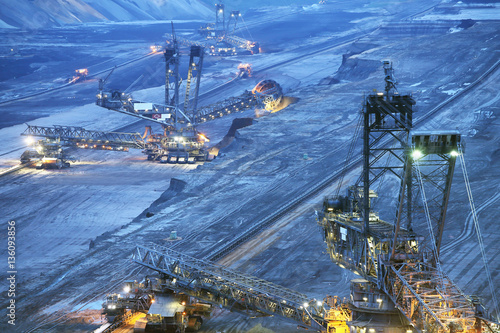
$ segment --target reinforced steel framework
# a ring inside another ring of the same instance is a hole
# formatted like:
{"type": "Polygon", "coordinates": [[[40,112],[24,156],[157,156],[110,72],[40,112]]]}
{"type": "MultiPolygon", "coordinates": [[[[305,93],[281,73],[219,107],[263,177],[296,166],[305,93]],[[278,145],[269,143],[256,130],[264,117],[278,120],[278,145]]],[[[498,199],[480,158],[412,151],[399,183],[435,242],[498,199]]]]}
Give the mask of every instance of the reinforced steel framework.
{"type": "Polygon", "coordinates": [[[255,42],[252,42],[240,37],[233,35],[226,35],[223,40],[239,49],[243,49],[246,50],[252,54],[256,54],[260,52],[259,49],[259,44],[255,42]]]}
{"type": "Polygon", "coordinates": [[[236,29],[237,24],[238,20],[241,16],[241,14],[239,10],[232,10],[228,19],[226,30],[226,33],[230,35],[233,35],[236,29]],[[234,24],[232,30],[233,31],[230,31],[230,27],[232,22],[234,22],[234,24]]]}
{"type": "Polygon", "coordinates": [[[259,103],[256,97],[251,92],[245,91],[242,95],[235,97],[231,97],[210,105],[204,106],[199,109],[194,119],[195,123],[200,123],[204,122],[225,116],[233,113],[242,112],[258,105],[259,103]]]}
{"type": "MultiPolygon", "coordinates": [[[[179,104],[179,97],[180,77],[179,70],[180,58],[179,47],[178,45],[174,27],[172,21],[172,43],[170,47],[166,46],[164,53],[166,67],[165,70],[166,74],[165,77],[165,105],[170,106],[176,108],[179,104]],[[171,77],[173,77],[174,83],[173,93],[170,97],[171,83],[171,77]]],[[[177,114],[175,114],[174,117],[177,122],[177,114]]]]}
{"type": "Polygon", "coordinates": [[[194,120],[195,118],[196,120],[199,90],[202,70],[204,52],[204,48],[196,45],[192,45],[190,49],[190,56],[188,70],[188,74],[186,82],[186,90],[183,110],[185,114],[190,114],[194,120]],[[191,111],[188,109],[189,105],[189,101],[191,88],[191,84],[193,77],[193,72],[195,72],[194,78],[196,81],[191,111]]]}
{"type": "Polygon", "coordinates": [[[356,185],[349,187],[347,195],[326,199],[319,221],[324,230],[328,251],[334,262],[359,274],[385,292],[411,325],[420,332],[448,332],[472,330],[476,326],[475,311],[471,302],[441,270],[439,264],[439,252],[456,157],[462,149],[460,133],[454,132],[412,132],[412,107],[415,103],[410,95],[400,95],[395,89],[396,82],[389,62],[384,62],[386,87],[384,93],[374,93],[365,98],[364,112],[363,159],[363,173],[357,184],[363,181],[363,186],[356,185]],[[371,199],[378,195],[369,188],[377,181],[381,181],[387,172],[397,177],[401,183],[395,223],[384,222],[371,207],[371,199]],[[418,232],[414,232],[413,223],[419,221],[418,232]],[[427,228],[428,234],[421,232],[427,228]],[[424,199],[418,204],[418,198],[424,199]]]}
{"type": "Polygon", "coordinates": [[[223,37],[225,33],[225,8],[224,4],[220,3],[216,3],[218,4],[215,4],[216,10],[215,31],[216,36],[214,37],[223,37]]]}
{"type": "Polygon", "coordinates": [[[408,141],[410,131],[412,127],[413,113],[412,106],[416,103],[410,95],[400,95],[392,91],[395,90],[395,81],[393,74],[392,66],[387,60],[384,64],[386,87],[386,92],[382,93],[370,94],[365,101],[363,117],[364,121],[363,144],[363,210],[364,232],[369,233],[369,220],[370,212],[369,191],[370,187],[388,171],[399,178],[403,179],[402,170],[405,160],[404,151],[408,141]],[[394,148],[381,145],[382,141],[388,138],[393,139],[396,144],[394,148]],[[387,157],[394,157],[395,163],[387,157]],[[386,163],[384,158],[388,158],[386,163]]]}
{"type": "Polygon", "coordinates": [[[480,320],[475,317],[475,310],[470,301],[453,281],[440,270],[429,264],[421,262],[385,265],[384,273],[384,289],[396,306],[419,332],[445,332],[472,331],[477,327],[480,320]]]}
{"type": "Polygon", "coordinates": [[[112,132],[94,131],[86,130],[82,127],[66,126],[59,126],[55,125],[52,127],[32,126],[27,124],[27,129],[20,135],[27,136],[31,136],[42,137],[50,139],[57,139],[66,142],[66,145],[71,144],[77,145],[82,143],[95,144],[99,146],[103,145],[111,147],[117,147],[141,149],[145,149],[146,145],[139,133],[128,133],[112,132]]]}
{"type": "MultiPolygon", "coordinates": [[[[36,147],[41,147],[43,151],[47,151],[53,146],[56,148],[50,150],[62,151],[61,147],[72,147],[102,150],[107,150],[128,151],[129,148],[137,149],[141,149],[143,154],[148,155],[148,160],[156,160],[165,163],[194,163],[208,160],[208,154],[205,148],[205,138],[194,130],[181,132],[168,135],[164,134],[157,135],[152,133],[149,126],[142,137],[139,133],[128,133],[89,131],[80,127],[62,126],[47,127],[29,126],[21,135],[30,136],[43,137],[47,140],[38,142],[36,147]]],[[[41,154],[36,152],[33,154],[24,155],[35,157],[41,154]]]]}
{"type": "Polygon", "coordinates": [[[165,247],[152,244],[147,246],[136,246],[133,257],[134,262],[163,274],[167,277],[165,288],[183,292],[202,301],[217,305],[249,315],[279,316],[292,322],[297,323],[306,328],[322,331],[327,327],[327,322],[324,318],[326,310],[323,303],[309,298],[305,295],[258,278],[238,273],[216,264],[188,256],[165,247]]]}
{"type": "MultiPolygon", "coordinates": [[[[434,263],[438,261],[452,181],[456,160],[460,150],[464,151],[460,133],[456,131],[442,131],[438,132],[424,131],[412,131],[411,140],[406,152],[403,184],[408,185],[401,188],[396,223],[394,242],[397,243],[399,231],[402,224],[409,230],[418,229],[422,235],[422,231],[427,229],[426,223],[430,223],[428,232],[425,238],[427,241],[425,245],[430,251],[434,251],[434,263]],[[421,211],[428,211],[429,222],[422,218],[421,211]],[[425,195],[426,201],[419,200],[425,195]]],[[[393,247],[393,256],[396,251],[393,247]]]]}

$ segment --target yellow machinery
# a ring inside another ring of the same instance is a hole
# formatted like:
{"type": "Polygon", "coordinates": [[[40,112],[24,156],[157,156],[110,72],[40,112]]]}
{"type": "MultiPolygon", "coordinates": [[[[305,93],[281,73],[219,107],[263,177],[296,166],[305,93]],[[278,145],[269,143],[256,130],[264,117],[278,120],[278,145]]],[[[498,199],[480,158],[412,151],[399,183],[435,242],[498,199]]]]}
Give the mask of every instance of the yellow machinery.
{"type": "Polygon", "coordinates": [[[327,333],[349,333],[349,327],[347,324],[351,317],[351,312],[345,303],[342,303],[338,296],[328,296],[325,300],[330,309],[325,313],[325,320],[327,324],[327,333]]]}

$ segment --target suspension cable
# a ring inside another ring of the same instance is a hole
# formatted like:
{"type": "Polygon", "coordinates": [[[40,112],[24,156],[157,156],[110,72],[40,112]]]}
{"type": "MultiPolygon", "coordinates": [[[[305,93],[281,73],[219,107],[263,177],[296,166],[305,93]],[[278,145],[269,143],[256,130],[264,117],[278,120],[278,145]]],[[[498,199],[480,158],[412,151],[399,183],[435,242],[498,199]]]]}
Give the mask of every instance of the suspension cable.
{"type": "Polygon", "coordinates": [[[137,84],[138,81],[144,77],[144,74],[142,74],[134,81],[122,92],[127,93],[128,93],[128,92],[133,86],[137,84]]]}
{"type": "Polygon", "coordinates": [[[458,146],[459,160],[462,167],[462,171],[470,206],[474,224],[484,265],[488,281],[489,286],[492,296],[495,310],[497,318],[497,321],[500,321],[500,314],[497,300],[495,290],[486,256],[484,244],[482,235],[480,229],[478,218],[473,198],[468,175],[465,162],[464,157],[463,151],[461,145],[458,146]]]}
{"type": "Polygon", "coordinates": [[[358,140],[360,131],[362,126],[363,118],[362,113],[359,113],[358,117],[358,121],[355,130],[354,135],[351,141],[348,152],[345,162],[345,164],[342,170],[335,194],[335,197],[338,198],[342,185],[345,176],[347,172],[349,162],[351,161],[352,155],[354,151],[357,140],[358,140]]]}
{"type": "Polygon", "coordinates": [[[250,40],[253,41],[254,41],[253,37],[249,29],[248,28],[246,23],[242,15],[241,19],[242,23],[244,26],[250,37],[250,40]]]}
{"type": "Polygon", "coordinates": [[[424,187],[422,176],[419,165],[418,159],[414,159],[414,163],[416,171],[422,199],[427,225],[431,239],[432,246],[432,250],[434,254],[436,261],[436,267],[438,271],[440,283],[444,289],[444,284],[440,262],[438,255],[437,247],[435,239],[434,231],[432,227],[432,224],[428,205],[424,187]]]}

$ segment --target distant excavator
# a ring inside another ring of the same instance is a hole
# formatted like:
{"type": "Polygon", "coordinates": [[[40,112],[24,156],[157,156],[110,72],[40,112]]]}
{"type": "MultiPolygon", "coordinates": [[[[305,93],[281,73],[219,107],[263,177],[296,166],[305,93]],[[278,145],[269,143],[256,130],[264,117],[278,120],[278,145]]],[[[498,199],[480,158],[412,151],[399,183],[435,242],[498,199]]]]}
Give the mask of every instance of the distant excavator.
{"type": "Polygon", "coordinates": [[[148,136],[144,138],[149,145],[145,151],[149,160],[168,161],[172,163],[196,160],[205,162],[208,158],[208,153],[205,146],[206,137],[197,131],[197,108],[201,76],[203,64],[204,48],[195,45],[191,46],[188,67],[188,75],[186,81],[186,89],[183,106],[180,105],[179,96],[180,86],[182,81],[179,74],[180,54],[175,31],[172,22],[172,39],[171,46],[164,49],[165,67],[165,104],[163,105],[138,101],[133,99],[131,95],[117,91],[104,91],[104,84],[111,73],[103,80],[99,82],[99,89],[96,104],[102,107],[160,124],[164,128],[164,133],[159,135],[152,135],[150,128],[145,131],[148,136]],[[191,92],[191,83],[195,81],[193,100],[190,100],[191,92]]]}
{"type": "MultiPolygon", "coordinates": [[[[191,45],[190,49],[184,101],[180,104],[180,88],[183,81],[180,76],[179,69],[181,56],[174,27],[172,22],[172,40],[164,49],[165,69],[165,90],[164,105],[136,100],[127,91],[130,87],[123,91],[105,88],[106,83],[116,68],[111,69],[104,79],[99,79],[96,105],[111,110],[152,122],[161,126],[164,132],[154,135],[151,126],[147,126],[143,137],[138,133],[123,133],[100,131],[90,131],[74,126],[60,126],[46,127],[29,125],[22,135],[29,136],[31,141],[36,137],[44,138],[35,142],[31,148],[24,152],[21,158],[22,163],[41,162],[37,167],[46,168],[64,168],[70,166],[70,159],[66,148],[79,148],[105,150],[126,151],[131,148],[141,149],[149,160],[165,163],[193,163],[211,161],[215,156],[209,153],[207,145],[209,140],[205,134],[199,132],[197,128],[198,124],[252,108],[261,108],[269,111],[281,101],[282,94],[281,87],[275,81],[269,80],[262,81],[251,91],[246,91],[239,96],[226,99],[210,105],[198,107],[198,101],[205,48],[199,45],[191,45]]],[[[238,77],[249,76],[252,68],[248,65],[240,69],[238,77]]],[[[87,75],[87,70],[78,70],[79,75],[87,75]]],[[[151,52],[159,52],[156,45],[151,52]]]]}
{"type": "MultiPolygon", "coordinates": [[[[211,159],[204,144],[200,139],[208,140],[205,135],[198,132],[197,125],[229,114],[246,110],[253,107],[263,106],[268,109],[269,100],[276,97],[276,93],[270,97],[263,93],[256,94],[247,91],[237,97],[232,97],[217,103],[199,108],[198,104],[199,92],[205,49],[201,46],[191,44],[190,48],[187,77],[185,81],[186,89],[182,106],[180,102],[180,87],[182,82],[179,71],[180,59],[180,51],[174,27],[172,22],[172,40],[165,49],[164,54],[166,67],[165,72],[165,104],[163,105],[134,100],[131,95],[124,92],[104,90],[104,84],[111,73],[103,80],[99,82],[99,89],[96,104],[102,107],[160,124],[164,130],[163,134],[150,136],[144,139],[151,144],[145,151],[149,160],[170,161],[183,161],[194,157],[198,162],[211,159]],[[194,83],[194,91],[190,88],[194,83]]],[[[245,72],[250,73],[252,68],[247,68],[245,72]]]]}
{"type": "MultiPolygon", "coordinates": [[[[235,35],[236,28],[239,20],[244,20],[239,10],[235,10],[231,11],[226,23],[226,18],[225,5],[221,2],[215,4],[215,23],[208,23],[197,31],[209,41],[213,43],[196,43],[205,46],[209,50],[209,54],[213,56],[229,56],[245,54],[256,54],[260,53],[260,47],[259,43],[242,38],[235,35]]],[[[182,38],[182,43],[190,44],[194,42],[182,38]]]]}

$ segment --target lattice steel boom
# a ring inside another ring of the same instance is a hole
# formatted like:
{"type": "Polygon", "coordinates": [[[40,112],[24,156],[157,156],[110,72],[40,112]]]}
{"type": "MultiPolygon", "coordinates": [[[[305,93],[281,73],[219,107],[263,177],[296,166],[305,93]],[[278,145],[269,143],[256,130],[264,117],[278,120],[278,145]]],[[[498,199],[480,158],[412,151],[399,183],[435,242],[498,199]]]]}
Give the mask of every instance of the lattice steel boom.
{"type": "Polygon", "coordinates": [[[319,331],[324,331],[328,324],[324,318],[325,310],[323,303],[309,298],[305,295],[258,278],[238,273],[216,264],[198,259],[182,254],[171,249],[152,244],[147,246],[136,246],[132,261],[168,276],[166,288],[181,291],[200,300],[225,307],[231,310],[249,314],[279,316],[307,328],[319,331]]]}
{"type": "Polygon", "coordinates": [[[82,127],[66,126],[58,126],[48,127],[27,125],[27,129],[20,135],[28,136],[45,137],[43,138],[56,139],[66,142],[68,144],[77,144],[82,143],[102,145],[117,147],[123,147],[140,149],[144,149],[147,145],[144,141],[139,133],[130,133],[112,132],[94,131],[86,130],[82,127]]]}

